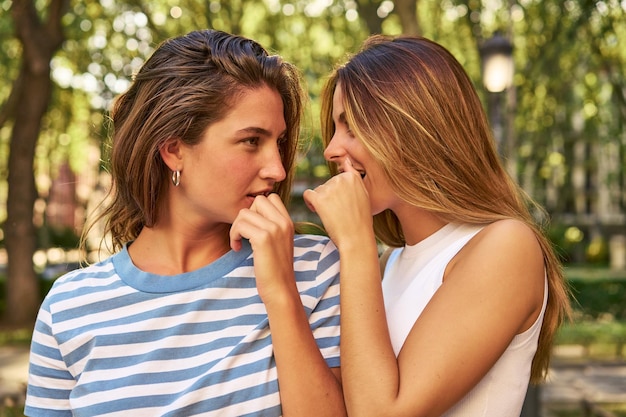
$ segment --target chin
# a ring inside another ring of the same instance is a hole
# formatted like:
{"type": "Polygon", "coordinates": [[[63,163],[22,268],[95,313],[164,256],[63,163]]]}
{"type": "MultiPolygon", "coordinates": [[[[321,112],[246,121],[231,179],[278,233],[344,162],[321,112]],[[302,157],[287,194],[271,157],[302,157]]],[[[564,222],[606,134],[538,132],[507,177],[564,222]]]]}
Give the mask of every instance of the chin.
{"type": "Polygon", "coordinates": [[[372,216],[374,216],[382,213],[386,210],[390,208],[386,207],[376,207],[372,206],[371,209],[372,216]]]}

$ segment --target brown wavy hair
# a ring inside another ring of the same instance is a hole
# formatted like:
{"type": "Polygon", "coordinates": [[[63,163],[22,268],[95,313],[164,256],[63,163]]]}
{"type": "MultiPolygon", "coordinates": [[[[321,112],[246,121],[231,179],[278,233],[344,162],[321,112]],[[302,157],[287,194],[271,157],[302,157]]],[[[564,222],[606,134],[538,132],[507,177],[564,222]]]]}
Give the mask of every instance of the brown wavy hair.
{"type": "Polygon", "coordinates": [[[287,176],[283,181],[275,185],[275,190],[286,205],[289,200],[304,100],[301,75],[295,67],[277,55],[270,55],[261,45],[250,39],[215,30],[201,30],[164,41],[137,73],[130,88],[116,99],[110,115],[113,127],[110,163],[112,185],[108,196],[111,202],[84,230],[81,244],[85,249],[87,232],[100,220],[105,220],[104,233],[110,234],[114,251],[118,250],[127,242],[135,239],[143,227],[153,227],[158,217],[158,208],[171,173],[159,154],[159,149],[169,137],[178,137],[189,146],[198,143],[209,126],[226,116],[244,90],[257,88],[265,85],[279,92],[283,102],[287,141],[281,142],[280,154],[287,176]]]}
{"type": "MultiPolygon", "coordinates": [[[[548,304],[531,373],[531,381],[538,382],[544,378],[548,368],[553,337],[560,323],[570,314],[569,293],[563,277],[562,267],[542,226],[531,214],[544,212],[507,174],[496,151],[490,127],[481,102],[468,75],[451,53],[439,44],[422,37],[374,35],[367,39],[359,52],[334,70],[327,81],[322,94],[322,137],[327,146],[333,136],[332,103],[334,90],[341,87],[346,118],[352,130],[382,168],[396,194],[408,203],[434,213],[447,222],[487,224],[504,219],[519,219],[533,229],[542,249],[548,281],[548,304]]],[[[373,218],[377,238],[388,246],[400,247],[406,244],[400,223],[394,213],[387,209],[373,218]]]]}

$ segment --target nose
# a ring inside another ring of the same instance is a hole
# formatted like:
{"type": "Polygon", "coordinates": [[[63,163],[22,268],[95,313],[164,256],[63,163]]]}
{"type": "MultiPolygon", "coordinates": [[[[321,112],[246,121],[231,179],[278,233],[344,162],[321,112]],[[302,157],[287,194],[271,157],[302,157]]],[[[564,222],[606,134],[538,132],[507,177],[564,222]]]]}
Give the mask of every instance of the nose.
{"type": "Polygon", "coordinates": [[[346,152],[344,148],[341,143],[341,141],[336,132],[335,132],[329,143],[324,151],[324,156],[327,161],[333,162],[339,164],[341,163],[341,159],[346,156],[346,152]]]}
{"type": "Polygon", "coordinates": [[[262,168],[260,172],[261,177],[265,179],[269,179],[274,181],[279,182],[283,181],[286,177],[286,173],[281,156],[280,151],[278,147],[268,151],[270,154],[266,163],[262,168]]]}

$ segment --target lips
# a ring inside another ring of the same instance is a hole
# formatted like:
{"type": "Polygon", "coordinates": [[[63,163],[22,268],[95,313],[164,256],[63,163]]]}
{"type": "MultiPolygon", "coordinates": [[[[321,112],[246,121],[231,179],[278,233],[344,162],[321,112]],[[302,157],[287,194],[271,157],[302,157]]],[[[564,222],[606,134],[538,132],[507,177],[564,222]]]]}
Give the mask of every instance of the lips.
{"type": "MultiPolygon", "coordinates": [[[[366,175],[366,172],[364,170],[360,170],[356,169],[356,170],[359,174],[362,179],[364,179],[366,175]]],[[[344,170],[340,170],[339,173],[341,173],[345,172],[344,170]]]]}
{"type": "Polygon", "coordinates": [[[248,197],[250,197],[254,198],[260,195],[262,195],[266,197],[271,194],[272,190],[265,190],[267,191],[262,191],[254,193],[247,194],[248,197]]]}

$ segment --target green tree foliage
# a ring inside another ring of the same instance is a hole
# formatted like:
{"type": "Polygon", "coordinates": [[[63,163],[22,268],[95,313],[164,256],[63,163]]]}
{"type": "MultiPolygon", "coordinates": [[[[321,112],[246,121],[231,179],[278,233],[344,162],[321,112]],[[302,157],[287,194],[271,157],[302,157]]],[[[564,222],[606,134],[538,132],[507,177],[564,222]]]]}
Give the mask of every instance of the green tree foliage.
{"type": "MultiPolygon", "coordinates": [[[[46,207],[50,185],[66,163],[80,179],[75,203],[86,210],[97,195],[98,171],[106,169],[107,145],[108,132],[107,110],[116,96],[127,88],[134,73],[162,40],[197,29],[216,28],[252,37],[302,69],[311,98],[303,137],[315,139],[318,126],[318,94],[329,70],[348,53],[353,52],[369,33],[420,33],[445,45],[462,63],[486,99],[486,92],[482,89],[479,46],[498,29],[513,41],[516,71],[515,82],[509,98],[514,107],[508,128],[516,143],[510,155],[513,169],[531,195],[547,206],[555,217],[580,210],[580,206],[600,204],[576,178],[591,172],[599,154],[612,152],[613,166],[606,166],[595,181],[614,181],[607,198],[619,210],[626,206],[624,189],[626,97],[625,73],[626,63],[626,22],[623,2],[580,0],[440,0],[175,0],[73,0],[61,20],[65,41],[49,63],[54,87],[49,108],[42,119],[34,160],[39,207],[46,207]]],[[[0,97],[0,201],[6,202],[10,138],[13,126],[5,114],[14,80],[18,79],[23,52],[10,11],[15,1],[33,1],[42,19],[46,17],[52,0],[0,0],[0,35],[2,39],[0,97]]],[[[319,144],[312,142],[312,153],[303,158],[298,171],[303,178],[325,175],[319,144]]],[[[0,204],[0,223],[6,219],[5,204],[0,204]]],[[[37,226],[46,226],[41,214],[36,210],[37,226]]]]}
{"type": "Polygon", "coordinates": [[[569,213],[585,211],[583,206],[602,204],[594,197],[593,190],[583,188],[598,187],[607,180],[617,181],[621,186],[610,200],[624,210],[624,177],[626,137],[624,127],[626,83],[626,52],[623,47],[626,37],[626,10],[617,2],[580,1],[531,3],[523,9],[524,17],[516,25],[517,57],[520,63],[516,80],[518,97],[515,130],[518,134],[520,170],[526,170],[526,177],[537,177],[541,181],[534,186],[527,184],[553,213],[569,213]],[[604,177],[598,173],[598,164],[608,160],[600,157],[604,152],[615,158],[604,177]],[[593,176],[588,182],[577,181],[576,177],[585,174],[593,176]]]}

